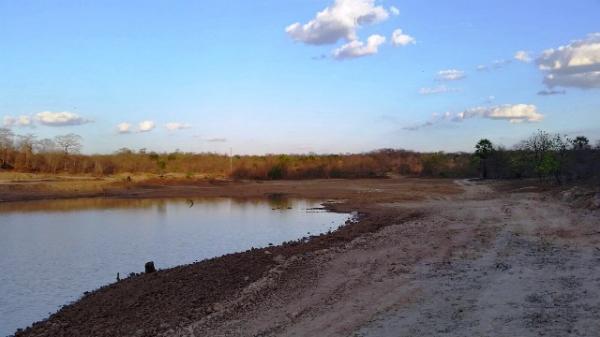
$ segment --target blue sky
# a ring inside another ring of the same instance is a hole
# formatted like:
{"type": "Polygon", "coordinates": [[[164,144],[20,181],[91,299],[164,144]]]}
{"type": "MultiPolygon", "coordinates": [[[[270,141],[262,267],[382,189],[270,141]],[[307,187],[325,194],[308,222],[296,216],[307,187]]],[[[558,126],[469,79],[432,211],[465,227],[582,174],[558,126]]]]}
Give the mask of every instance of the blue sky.
{"type": "Polygon", "coordinates": [[[388,147],[422,150],[469,151],[481,136],[508,147],[538,129],[600,139],[600,34],[600,0],[580,0],[567,4],[563,1],[390,1],[356,0],[218,1],[0,1],[0,123],[19,134],[34,133],[40,138],[73,132],[84,136],[84,153],[111,152],[119,148],[227,152],[231,146],[236,153],[313,152],[356,152],[388,147]]]}

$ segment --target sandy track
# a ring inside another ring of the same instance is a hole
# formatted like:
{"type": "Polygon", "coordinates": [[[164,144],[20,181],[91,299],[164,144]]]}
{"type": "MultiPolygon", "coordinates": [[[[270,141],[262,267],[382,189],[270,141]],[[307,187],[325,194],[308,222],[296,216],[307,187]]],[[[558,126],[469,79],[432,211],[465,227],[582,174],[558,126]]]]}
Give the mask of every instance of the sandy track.
{"type": "Polygon", "coordinates": [[[600,329],[600,256],[597,214],[573,209],[539,194],[527,193],[512,194],[494,192],[489,187],[466,181],[457,181],[466,192],[458,196],[420,202],[379,204],[381,208],[420,208],[427,215],[423,218],[390,225],[378,232],[360,237],[340,248],[325,250],[304,257],[283,262],[267,276],[248,288],[241,300],[220,304],[214,314],[180,329],[166,333],[172,336],[472,336],[597,336],[600,329]]]}

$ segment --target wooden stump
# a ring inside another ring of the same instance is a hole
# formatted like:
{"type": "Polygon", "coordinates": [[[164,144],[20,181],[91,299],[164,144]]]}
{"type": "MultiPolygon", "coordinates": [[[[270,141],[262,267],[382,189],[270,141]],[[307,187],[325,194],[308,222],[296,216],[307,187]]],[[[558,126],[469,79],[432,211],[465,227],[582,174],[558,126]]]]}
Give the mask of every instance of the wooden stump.
{"type": "Polygon", "coordinates": [[[153,261],[148,261],[150,262],[145,263],[145,273],[151,273],[156,272],[155,266],[153,261]]]}

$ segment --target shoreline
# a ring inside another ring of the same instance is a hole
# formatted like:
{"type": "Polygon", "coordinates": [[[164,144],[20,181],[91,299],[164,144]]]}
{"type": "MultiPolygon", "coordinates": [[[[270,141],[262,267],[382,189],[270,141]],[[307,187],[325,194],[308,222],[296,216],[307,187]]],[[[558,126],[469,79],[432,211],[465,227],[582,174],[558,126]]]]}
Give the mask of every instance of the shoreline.
{"type": "MultiPolygon", "coordinates": [[[[378,231],[388,223],[413,219],[421,215],[416,212],[392,212],[382,209],[374,203],[374,199],[387,200],[418,199],[421,181],[403,180],[394,183],[406,186],[415,185],[414,193],[404,194],[410,190],[393,191],[394,180],[366,180],[351,180],[252,182],[230,182],[217,185],[205,182],[193,185],[159,186],[146,185],[141,188],[122,190],[113,190],[109,193],[89,194],[84,197],[133,198],[197,197],[266,197],[270,196],[332,199],[344,201],[323,204],[328,211],[348,213],[356,210],[359,221],[351,221],[336,231],[279,245],[230,254],[160,271],[156,273],[128,278],[87,293],[77,301],[67,305],[46,319],[18,332],[15,336],[45,335],[59,336],[76,332],[92,336],[108,336],[117,331],[119,336],[153,336],[202,318],[214,311],[214,305],[237,297],[246,288],[258,282],[273,269],[293,258],[300,268],[303,259],[313,255],[318,251],[331,249],[343,245],[360,236],[378,231]],[[379,198],[365,197],[357,189],[367,191],[378,191],[379,198]],[[156,293],[160,295],[160,302],[155,297],[156,293]],[[171,308],[164,313],[164,306],[171,308]],[[143,334],[135,334],[143,330],[143,334]]],[[[10,194],[9,198],[15,202],[80,198],[83,194],[63,193],[48,193],[32,198],[31,191],[10,194]]],[[[449,181],[439,181],[438,185],[454,194],[459,192],[449,181]]]]}
{"type": "Polygon", "coordinates": [[[600,268],[597,263],[600,244],[597,226],[600,212],[589,203],[591,186],[558,188],[537,185],[532,181],[487,182],[462,180],[392,178],[388,179],[237,182],[213,184],[199,183],[193,186],[144,186],[147,195],[170,197],[189,193],[196,197],[209,196],[257,197],[280,196],[344,200],[326,205],[329,210],[346,212],[357,211],[360,219],[332,232],[281,245],[249,250],[125,279],[94,291],[15,336],[117,336],[130,337],[262,336],[395,337],[399,330],[422,336],[437,336],[441,330],[449,337],[480,335],[509,336],[568,335],[574,331],[583,336],[593,336],[600,328],[600,290],[600,268]]]}

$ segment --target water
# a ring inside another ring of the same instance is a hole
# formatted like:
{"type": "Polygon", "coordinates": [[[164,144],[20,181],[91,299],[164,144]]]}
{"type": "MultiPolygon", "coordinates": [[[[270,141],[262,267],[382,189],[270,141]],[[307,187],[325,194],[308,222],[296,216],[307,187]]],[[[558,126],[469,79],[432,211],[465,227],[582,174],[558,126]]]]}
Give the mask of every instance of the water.
{"type": "Polygon", "coordinates": [[[117,272],[123,277],[131,272],[141,272],[146,261],[154,261],[157,268],[165,268],[230,253],[301,238],[309,233],[315,234],[337,229],[349,216],[312,209],[320,207],[320,202],[300,199],[270,200],[239,200],[227,198],[193,199],[193,207],[187,199],[145,200],[96,199],[63,200],[0,204],[0,336],[5,336],[46,317],[63,305],[78,299],[82,293],[115,281],[117,272]]]}

